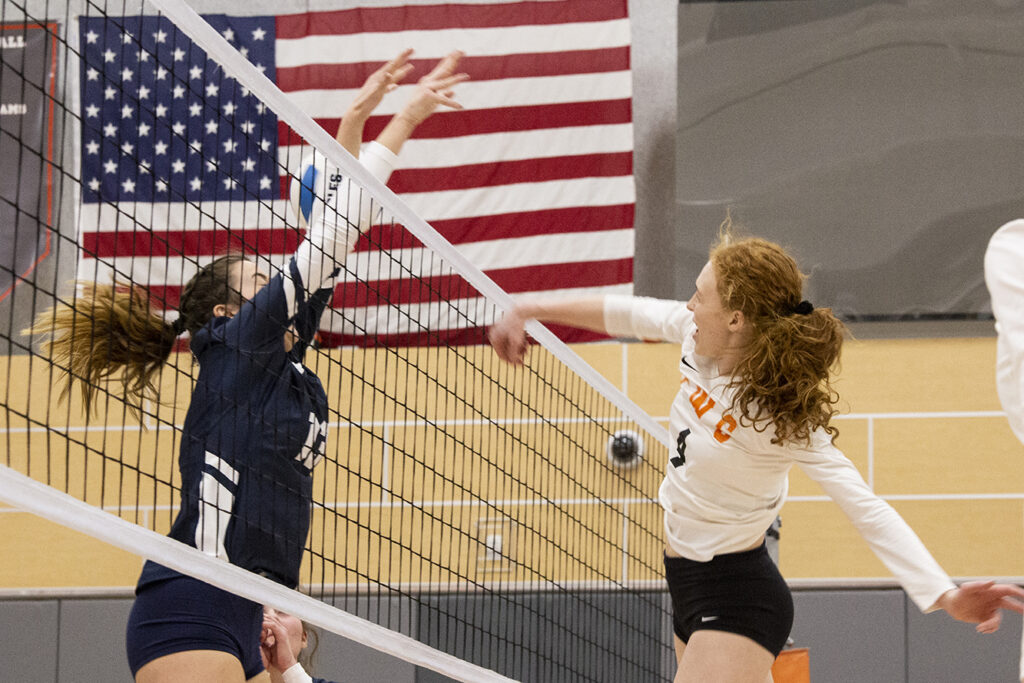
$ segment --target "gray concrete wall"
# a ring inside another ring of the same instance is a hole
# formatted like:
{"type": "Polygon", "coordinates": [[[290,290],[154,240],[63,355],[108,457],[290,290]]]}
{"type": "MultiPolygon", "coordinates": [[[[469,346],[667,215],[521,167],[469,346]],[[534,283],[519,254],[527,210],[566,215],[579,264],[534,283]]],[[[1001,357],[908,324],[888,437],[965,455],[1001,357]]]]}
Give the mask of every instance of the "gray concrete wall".
{"type": "Polygon", "coordinates": [[[676,141],[676,229],[684,233],[673,254],[679,269],[694,275],[706,260],[707,246],[727,208],[751,232],[788,246],[810,275],[806,297],[851,320],[917,319],[935,316],[989,317],[989,297],[982,278],[982,257],[989,238],[1001,224],[1024,215],[1020,159],[1024,144],[1024,83],[1019,76],[1024,58],[1018,48],[1024,16],[1021,4],[973,0],[892,1],[888,0],[743,1],[681,3],[678,25],[678,125],[676,141]]]}

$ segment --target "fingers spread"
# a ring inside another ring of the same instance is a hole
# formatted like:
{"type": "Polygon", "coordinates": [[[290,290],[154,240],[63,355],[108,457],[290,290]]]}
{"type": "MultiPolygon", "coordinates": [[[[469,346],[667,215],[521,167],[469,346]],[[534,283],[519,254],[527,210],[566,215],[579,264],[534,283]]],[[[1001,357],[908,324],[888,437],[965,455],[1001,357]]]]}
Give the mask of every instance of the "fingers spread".
{"type": "Polygon", "coordinates": [[[405,65],[413,52],[413,48],[407,48],[401,52],[395,57],[387,62],[382,68],[386,70],[393,71],[405,65]]]}
{"type": "Polygon", "coordinates": [[[1013,596],[1019,598],[1024,598],[1024,590],[1019,586],[1012,584],[1000,584],[996,586],[996,588],[1002,596],[1013,596]]]}
{"type": "Polygon", "coordinates": [[[391,70],[391,83],[397,83],[404,79],[415,67],[411,64],[405,64],[399,68],[391,70]]]}
{"type": "Polygon", "coordinates": [[[448,107],[448,108],[460,110],[464,108],[462,104],[456,100],[453,99],[450,95],[448,96],[437,93],[436,99],[438,104],[448,107]]]}
{"type": "Polygon", "coordinates": [[[1004,609],[1018,613],[1024,614],[1024,603],[1010,597],[1003,597],[999,606],[1004,609]]]}
{"type": "Polygon", "coordinates": [[[429,83],[424,83],[435,90],[447,90],[459,83],[467,80],[471,77],[466,73],[460,73],[441,78],[435,79],[431,79],[429,83]]]}
{"type": "Polygon", "coordinates": [[[457,50],[450,53],[440,60],[434,68],[425,78],[436,78],[452,73],[465,53],[457,50]]]}

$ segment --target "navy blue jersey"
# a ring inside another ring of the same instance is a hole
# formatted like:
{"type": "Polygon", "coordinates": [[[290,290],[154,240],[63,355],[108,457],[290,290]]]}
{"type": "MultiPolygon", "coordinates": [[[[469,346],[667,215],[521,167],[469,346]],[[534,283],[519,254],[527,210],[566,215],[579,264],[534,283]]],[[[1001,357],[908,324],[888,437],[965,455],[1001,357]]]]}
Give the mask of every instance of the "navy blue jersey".
{"type": "MultiPolygon", "coordinates": [[[[333,290],[325,287],[306,298],[294,259],[288,266],[290,278],[279,273],[232,317],[215,317],[191,340],[191,349],[201,368],[183,427],[179,463],[182,481],[181,507],[169,536],[293,588],[298,584],[299,569],[310,522],[312,494],[312,470],[324,453],[328,416],[327,398],[319,379],[300,363],[305,350],[313,336],[333,290]],[[290,352],[284,351],[283,336],[292,325],[299,336],[290,352]]],[[[144,567],[139,586],[177,573],[151,562],[144,567]]]]}

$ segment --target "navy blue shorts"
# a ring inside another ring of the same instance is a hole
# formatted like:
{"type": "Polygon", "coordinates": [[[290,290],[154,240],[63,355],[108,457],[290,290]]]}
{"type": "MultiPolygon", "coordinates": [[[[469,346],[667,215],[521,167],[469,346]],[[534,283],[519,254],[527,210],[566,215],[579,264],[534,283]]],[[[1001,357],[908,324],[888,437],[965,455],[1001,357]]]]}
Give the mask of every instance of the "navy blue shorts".
{"type": "Polygon", "coordinates": [[[777,656],[785,646],[792,627],[794,611],[791,591],[763,545],[753,550],[716,556],[710,562],[698,562],[683,558],[665,556],[666,576],[673,606],[673,624],[675,633],[685,644],[695,631],[704,629],[730,632],[750,638],[777,656]]]}
{"type": "Polygon", "coordinates": [[[214,650],[228,652],[240,660],[247,680],[264,670],[259,644],[263,615],[262,605],[240,597],[185,575],[178,576],[139,586],[128,621],[126,639],[128,662],[133,676],[147,663],[165,655],[192,650],[214,650]]]}

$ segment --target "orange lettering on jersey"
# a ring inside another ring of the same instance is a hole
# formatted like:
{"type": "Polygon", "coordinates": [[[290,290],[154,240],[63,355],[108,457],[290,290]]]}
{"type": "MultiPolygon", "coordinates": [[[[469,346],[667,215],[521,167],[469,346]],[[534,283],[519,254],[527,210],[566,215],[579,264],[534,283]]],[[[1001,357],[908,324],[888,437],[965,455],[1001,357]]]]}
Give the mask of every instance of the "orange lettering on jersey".
{"type": "Polygon", "coordinates": [[[703,388],[699,388],[691,394],[689,398],[698,418],[701,418],[710,408],[714,407],[715,403],[714,399],[710,398],[707,392],[703,388]]]}
{"type": "Polygon", "coordinates": [[[724,443],[731,438],[731,433],[737,426],[736,420],[730,415],[725,414],[716,426],[716,429],[714,433],[714,438],[721,443],[724,443]]]}

